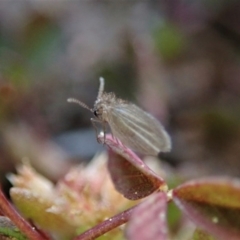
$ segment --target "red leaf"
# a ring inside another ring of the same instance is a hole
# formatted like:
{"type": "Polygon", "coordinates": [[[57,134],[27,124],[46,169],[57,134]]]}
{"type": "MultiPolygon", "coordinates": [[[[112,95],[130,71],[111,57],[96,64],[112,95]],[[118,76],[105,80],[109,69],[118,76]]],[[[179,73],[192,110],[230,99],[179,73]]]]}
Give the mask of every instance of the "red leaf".
{"type": "Polygon", "coordinates": [[[109,157],[108,166],[111,177],[116,189],[121,193],[127,198],[133,200],[140,199],[149,195],[159,189],[166,191],[167,187],[165,181],[154,173],[138,156],[129,149],[122,145],[119,141],[113,140],[111,136],[107,135],[105,141],[109,148],[109,157]]]}
{"type": "Polygon", "coordinates": [[[148,198],[134,210],[126,231],[127,239],[132,240],[168,240],[168,232],[166,220],[167,200],[166,193],[162,192],[154,194],[148,198]]]}
{"type": "Polygon", "coordinates": [[[235,179],[225,178],[207,178],[205,179],[192,181],[184,184],[173,190],[173,199],[179,208],[189,216],[196,225],[217,237],[217,239],[223,239],[240,240],[240,181],[235,179]]]}

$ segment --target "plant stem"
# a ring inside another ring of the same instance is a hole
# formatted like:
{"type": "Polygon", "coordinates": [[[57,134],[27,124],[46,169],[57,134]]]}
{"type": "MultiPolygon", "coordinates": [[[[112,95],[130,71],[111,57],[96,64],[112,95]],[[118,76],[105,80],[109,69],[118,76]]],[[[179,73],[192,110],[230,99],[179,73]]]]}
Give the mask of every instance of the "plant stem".
{"type": "Polygon", "coordinates": [[[96,238],[102,235],[119,226],[127,222],[130,218],[134,209],[137,207],[135,206],[131,208],[104,221],[74,238],[74,240],[91,240],[96,238]]]}
{"type": "Polygon", "coordinates": [[[41,240],[45,239],[37,232],[35,228],[30,225],[27,221],[22,218],[20,214],[16,211],[6,198],[3,193],[1,189],[0,190],[0,208],[1,212],[11,220],[19,229],[23,233],[30,239],[33,240],[41,240]]]}

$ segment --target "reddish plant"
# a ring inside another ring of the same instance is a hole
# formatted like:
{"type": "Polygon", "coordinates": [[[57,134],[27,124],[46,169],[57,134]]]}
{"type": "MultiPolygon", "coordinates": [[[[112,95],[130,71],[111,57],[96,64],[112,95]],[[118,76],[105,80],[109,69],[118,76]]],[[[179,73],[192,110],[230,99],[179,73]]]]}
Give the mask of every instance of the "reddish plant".
{"type": "MultiPolygon", "coordinates": [[[[88,229],[80,228],[78,230],[81,234],[71,234],[67,237],[77,240],[85,240],[94,239],[107,233],[125,223],[127,223],[125,230],[126,239],[133,240],[166,240],[171,237],[167,221],[167,210],[170,203],[174,202],[179,209],[195,224],[196,229],[193,233],[193,239],[228,239],[235,240],[240,239],[240,180],[236,179],[223,177],[213,178],[215,177],[194,180],[184,183],[173,189],[168,190],[168,186],[165,180],[152,171],[138,156],[129,149],[124,146],[117,140],[108,135],[106,135],[105,143],[108,148],[108,158],[107,165],[111,178],[116,190],[123,195],[126,199],[133,200],[145,199],[124,211],[108,218],[100,223],[95,222],[95,226],[88,229]]],[[[82,186],[86,184],[85,180],[76,181],[77,176],[71,174],[72,178],[65,178],[57,187],[58,191],[54,197],[58,196],[62,199],[61,203],[57,207],[52,205],[57,203],[50,200],[47,212],[53,214],[52,221],[59,221],[59,217],[65,225],[67,220],[75,222],[70,226],[73,227],[84,219],[80,218],[85,214],[75,215],[67,215],[69,208],[69,200],[73,206],[78,202],[84,205],[85,209],[92,209],[96,201],[91,202],[91,190],[95,194],[93,198],[101,198],[102,204],[107,198],[102,191],[107,191],[103,180],[99,179],[87,189],[82,186]],[[86,203],[83,196],[75,196],[69,189],[74,189],[79,192],[83,191],[88,197],[86,203]],[[59,194],[59,190],[64,196],[64,201],[59,194]],[[97,189],[101,189],[100,196],[97,189]],[[65,219],[59,211],[64,213],[65,219]],[[75,217],[76,221],[68,216],[75,217]]],[[[14,225],[18,228],[23,235],[19,235],[18,239],[23,239],[25,235],[29,239],[37,240],[50,238],[42,232],[49,229],[38,230],[21,217],[1,193],[0,198],[0,211],[11,220],[14,225]]],[[[20,191],[13,188],[10,193],[15,204],[25,217],[26,215],[22,207],[28,204],[25,198],[23,202],[23,196],[29,196],[29,192],[24,195],[18,195],[20,191]]],[[[26,216],[31,219],[39,226],[41,226],[34,214],[30,214],[26,216]]],[[[100,209],[99,212],[106,215],[105,209],[100,209]]],[[[118,197],[111,197],[112,201],[117,201],[118,197]]],[[[103,137],[99,137],[99,141],[104,141],[103,137]]],[[[118,205],[118,201],[109,206],[118,205]]],[[[97,178],[97,171],[92,174],[97,178]]],[[[52,186],[45,188],[52,191],[52,186]]],[[[96,216],[92,213],[91,218],[97,217],[97,212],[96,216]]],[[[57,238],[63,237],[58,234],[57,238]]],[[[70,231],[68,227],[66,231],[70,231]]],[[[8,236],[12,236],[10,232],[8,236]]]]}

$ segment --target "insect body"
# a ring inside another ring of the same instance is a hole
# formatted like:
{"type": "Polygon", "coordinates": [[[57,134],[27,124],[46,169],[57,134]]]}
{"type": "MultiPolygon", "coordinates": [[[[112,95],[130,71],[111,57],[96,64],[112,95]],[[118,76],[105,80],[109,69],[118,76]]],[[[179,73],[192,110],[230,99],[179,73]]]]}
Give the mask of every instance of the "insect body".
{"type": "Polygon", "coordinates": [[[75,99],[70,98],[67,102],[73,102],[77,103],[83,107],[93,112],[96,118],[90,119],[94,122],[98,122],[102,123],[104,132],[105,133],[106,124],[108,124],[114,137],[118,139],[126,146],[139,153],[146,155],[158,155],[159,152],[165,152],[171,150],[171,142],[169,136],[162,126],[153,116],[146,112],[141,109],[135,105],[123,100],[118,98],[112,93],[104,93],[104,79],[100,77],[100,86],[98,96],[95,102],[93,109],[91,109],[85,104],[75,99]]]}

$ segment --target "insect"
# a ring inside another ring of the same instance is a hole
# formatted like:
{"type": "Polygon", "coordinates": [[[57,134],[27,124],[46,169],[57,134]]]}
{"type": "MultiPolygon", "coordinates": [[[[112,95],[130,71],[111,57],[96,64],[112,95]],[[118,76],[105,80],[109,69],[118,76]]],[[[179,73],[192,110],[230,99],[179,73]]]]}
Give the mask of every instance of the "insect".
{"type": "Polygon", "coordinates": [[[153,116],[146,112],[141,109],[135,105],[124,100],[117,98],[114,93],[104,93],[104,79],[100,76],[100,85],[97,98],[94,105],[92,109],[82,102],[74,98],[70,98],[66,101],[76,103],[86,109],[90,110],[95,116],[95,118],[90,118],[94,126],[97,121],[102,124],[104,136],[106,131],[106,126],[108,123],[113,136],[120,140],[122,144],[141,154],[148,155],[153,155],[157,156],[161,152],[165,152],[170,151],[171,147],[171,142],[169,136],[162,126],[153,116]]]}

